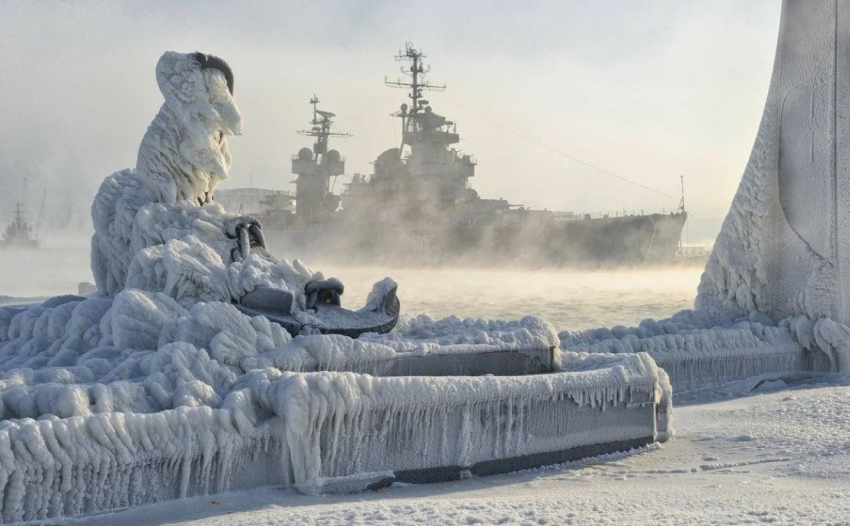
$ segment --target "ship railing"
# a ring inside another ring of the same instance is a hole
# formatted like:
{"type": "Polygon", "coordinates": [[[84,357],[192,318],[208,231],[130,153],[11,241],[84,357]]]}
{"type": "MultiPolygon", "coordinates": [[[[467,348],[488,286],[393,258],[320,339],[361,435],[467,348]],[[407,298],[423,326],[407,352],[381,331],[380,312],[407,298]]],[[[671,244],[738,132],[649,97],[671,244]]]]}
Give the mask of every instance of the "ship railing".
{"type": "MultiPolygon", "coordinates": [[[[629,217],[638,216],[646,216],[659,214],[662,215],[672,215],[678,212],[678,209],[674,208],[648,209],[626,209],[622,209],[599,212],[587,213],[573,213],[572,220],[607,218],[629,217]]],[[[555,218],[562,221],[571,220],[568,216],[555,218]]]]}
{"type": "Polygon", "coordinates": [[[531,224],[551,222],[565,222],[590,219],[598,219],[624,217],[637,217],[658,214],[666,215],[675,213],[676,209],[648,209],[623,210],[587,214],[571,212],[557,212],[541,210],[528,210],[520,209],[509,211],[512,213],[500,214],[498,219],[488,215],[480,216],[472,215],[451,219],[451,225],[463,227],[485,226],[490,224],[515,225],[531,224]]]}
{"type": "MultiPolygon", "coordinates": [[[[291,157],[291,161],[296,161],[301,160],[299,156],[296,154],[292,154],[291,157]]],[[[341,163],[345,163],[346,161],[346,157],[342,156],[341,155],[339,162],[341,163]]],[[[305,161],[315,161],[315,159],[308,159],[305,161]]]]}
{"type": "Polygon", "coordinates": [[[710,245],[701,246],[699,245],[683,245],[677,248],[676,256],[687,257],[705,257],[709,256],[711,252],[713,247],[710,245]]]}

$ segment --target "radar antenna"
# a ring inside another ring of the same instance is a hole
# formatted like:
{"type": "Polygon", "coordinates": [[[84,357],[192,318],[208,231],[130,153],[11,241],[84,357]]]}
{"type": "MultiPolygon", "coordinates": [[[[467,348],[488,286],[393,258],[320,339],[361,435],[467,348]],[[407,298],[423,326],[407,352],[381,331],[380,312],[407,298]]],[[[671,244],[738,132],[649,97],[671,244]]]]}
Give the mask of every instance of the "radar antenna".
{"type": "Polygon", "coordinates": [[[424,54],[413,47],[412,42],[405,43],[405,49],[395,56],[396,61],[409,61],[411,65],[401,67],[400,71],[410,79],[408,80],[400,78],[394,81],[389,81],[385,76],[385,84],[390,87],[408,89],[410,90],[408,97],[412,103],[409,108],[406,102],[401,105],[401,110],[390,115],[402,119],[402,141],[399,150],[400,157],[405,144],[409,144],[416,133],[439,126],[454,124],[442,118],[437,122],[431,119],[433,115],[428,101],[423,99],[423,91],[442,91],[446,89],[446,84],[440,85],[432,84],[426,79],[426,75],[430,72],[430,68],[423,65],[424,54]]]}
{"type": "Polygon", "coordinates": [[[330,132],[335,114],[331,112],[318,109],[319,98],[314,94],[310,101],[313,106],[313,118],[310,122],[312,128],[308,130],[298,130],[297,133],[305,136],[309,136],[317,138],[313,150],[316,155],[328,153],[328,137],[347,138],[352,136],[351,134],[339,132],[330,132]]]}
{"type": "Polygon", "coordinates": [[[426,57],[421,51],[414,48],[411,42],[406,43],[404,52],[400,52],[395,57],[396,61],[411,61],[410,67],[403,67],[399,70],[411,79],[407,82],[400,78],[394,81],[390,81],[385,78],[385,84],[391,87],[402,88],[411,90],[409,97],[412,101],[411,113],[417,113],[422,105],[427,105],[427,101],[422,100],[422,90],[435,91],[442,91],[446,89],[445,84],[441,85],[430,84],[424,77],[430,72],[430,66],[426,68],[421,61],[426,57]]]}
{"type": "Polygon", "coordinates": [[[330,137],[344,138],[352,136],[348,133],[330,132],[335,114],[318,108],[319,98],[314,94],[310,101],[313,107],[313,116],[310,129],[297,131],[299,134],[316,138],[312,151],[308,148],[302,148],[292,159],[292,173],[296,175],[295,220],[302,225],[313,225],[332,214],[338,207],[340,198],[331,192],[329,181],[331,177],[335,178],[344,173],[345,161],[338,150],[328,150],[328,141],[330,137]]]}

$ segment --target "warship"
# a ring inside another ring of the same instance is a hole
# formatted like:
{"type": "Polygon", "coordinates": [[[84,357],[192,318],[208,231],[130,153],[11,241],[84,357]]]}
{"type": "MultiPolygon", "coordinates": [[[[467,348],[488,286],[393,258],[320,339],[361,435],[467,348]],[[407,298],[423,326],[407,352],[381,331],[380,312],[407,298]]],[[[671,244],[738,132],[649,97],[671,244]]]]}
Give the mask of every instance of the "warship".
{"type": "Polygon", "coordinates": [[[402,143],[383,152],[375,159],[373,175],[354,175],[338,196],[332,191],[331,180],[345,173],[345,159],[336,149],[329,149],[329,140],[349,135],[331,131],[335,114],[318,108],[319,98],[312,97],[313,115],[310,129],[298,132],[315,139],[313,148],[302,148],[291,160],[296,192],[277,194],[278,200],[290,201],[260,213],[269,249],[285,257],[364,264],[387,263],[417,266],[441,265],[604,266],[621,266],[662,264],[673,261],[687,216],[683,197],[679,207],[667,213],[580,214],[530,209],[503,200],[482,198],[468,183],[475,174],[476,160],[453,147],[461,140],[454,122],[435,112],[422,92],[446,89],[426,81],[422,53],[409,44],[395,58],[405,63],[407,78],[384,83],[408,90],[409,103],[404,103],[394,115],[401,121],[402,143]]]}
{"type": "Polygon", "coordinates": [[[0,248],[38,248],[38,241],[33,237],[32,228],[25,222],[23,207],[20,202],[16,202],[15,215],[12,223],[6,228],[0,241],[0,248]]]}

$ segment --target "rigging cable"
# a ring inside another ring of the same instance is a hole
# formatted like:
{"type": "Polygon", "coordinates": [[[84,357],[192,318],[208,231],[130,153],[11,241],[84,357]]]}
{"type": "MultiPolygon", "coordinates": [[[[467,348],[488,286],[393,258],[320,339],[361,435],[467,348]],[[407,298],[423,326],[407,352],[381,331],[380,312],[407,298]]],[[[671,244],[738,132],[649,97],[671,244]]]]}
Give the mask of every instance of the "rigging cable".
{"type": "Polygon", "coordinates": [[[674,199],[679,199],[679,198],[658,190],[620,176],[577,158],[512,129],[446,98],[440,97],[445,101],[477,117],[531,142],[537,145],[578,163],[625,182],[655,193],[674,199]]]}

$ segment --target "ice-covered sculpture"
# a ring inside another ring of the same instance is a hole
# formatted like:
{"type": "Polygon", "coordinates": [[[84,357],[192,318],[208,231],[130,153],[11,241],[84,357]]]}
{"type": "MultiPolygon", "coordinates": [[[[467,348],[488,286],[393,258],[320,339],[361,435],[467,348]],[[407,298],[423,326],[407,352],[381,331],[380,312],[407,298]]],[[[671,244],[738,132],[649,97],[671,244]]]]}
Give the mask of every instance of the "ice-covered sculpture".
{"type": "Polygon", "coordinates": [[[165,293],[187,309],[199,301],[233,302],[251,314],[268,316],[296,335],[306,326],[322,332],[338,332],[355,336],[366,330],[386,332],[399,317],[395,283],[388,279],[377,283],[365,308],[355,312],[340,308],[339,297],[344,287],[336,280],[326,280],[322,274],[311,272],[297,261],[291,263],[273,258],[265,250],[261,227],[253,217],[231,215],[213,202],[214,187],[227,178],[231,160],[227,147],[227,137],[242,134],[242,119],[233,97],[234,75],[226,62],[217,57],[196,52],[187,54],[168,51],[160,59],[156,68],[156,79],[165,101],[140,143],[136,169],[126,169],[105,178],[91,207],[95,231],[92,242],[91,265],[99,292],[112,296],[127,288],[165,293]]]}
{"type": "Polygon", "coordinates": [[[232,96],[233,75],[228,65],[220,59],[199,53],[185,54],[167,51],[160,59],[156,68],[156,79],[165,101],[141,142],[136,169],[125,169],[110,176],[102,183],[92,206],[92,215],[95,231],[92,243],[92,268],[98,288],[102,293],[115,294],[125,287],[130,267],[137,253],[151,246],[164,245],[171,239],[187,237],[193,229],[196,235],[204,233],[204,229],[193,228],[192,222],[209,223],[221,232],[225,221],[233,219],[219,210],[203,211],[192,209],[211,202],[215,185],[226,179],[231,160],[227,147],[227,137],[242,133],[242,118],[232,96]],[[163,213],[173,216],[167,219],[161,217],[163,213]],[[140,220],[135,220],[144,207],[140,220]]]}

